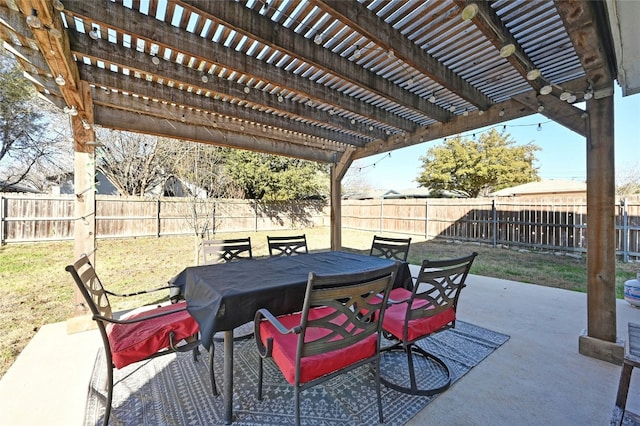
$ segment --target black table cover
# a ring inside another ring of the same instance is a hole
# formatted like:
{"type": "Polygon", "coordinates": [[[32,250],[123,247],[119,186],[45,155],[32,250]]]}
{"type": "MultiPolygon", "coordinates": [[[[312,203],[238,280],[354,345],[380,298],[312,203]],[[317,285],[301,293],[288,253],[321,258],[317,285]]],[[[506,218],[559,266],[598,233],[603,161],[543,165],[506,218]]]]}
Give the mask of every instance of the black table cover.
{"type": "MultiPolygon", "coordinates": [[[[208,347],[215,332],[232,329],[253,320],[256,311],[261,308],[268,308],[275,316],[301,310],[309,273],[328,274],[363,272],[393,264],[392,260],[344,252],[333,251],[307,254],[287,257],[278,257],[190,267],[186,268],[172,280],[172,284],[181,288],[187,303],[187,309],[200,325],[202,344],[208,347]]],[[[395,278],[394,287],[406,287],[411,285],[409,266],[403,262],[395,278]]]]}

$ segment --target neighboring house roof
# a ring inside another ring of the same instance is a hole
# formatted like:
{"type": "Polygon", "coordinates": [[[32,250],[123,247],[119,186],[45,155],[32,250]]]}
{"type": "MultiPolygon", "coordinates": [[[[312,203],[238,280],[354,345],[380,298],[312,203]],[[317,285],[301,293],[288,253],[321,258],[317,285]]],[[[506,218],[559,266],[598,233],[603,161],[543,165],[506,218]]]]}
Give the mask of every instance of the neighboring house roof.
{"type": "Polygon", "coordinates": [[[560,194],[564,195],[571,194],[586,194],[586,182],[563,180],[556,180],[550,179],[548,180],[542,180],[538,182],[532,182],[525,184],[503,189],[490,194],[490,196],[498,197],[502,197],[532,195],[549,195],[560,194]]]}
{"type": "Polygon", "coordinates": [[[441,198],[447,198],[456,197],[458,196],[448,191],[435,191],[430,188],[422,187],[416,188],[409,188],[403,189],[392,194],[383,197],[386,198],[399,198],[403,199],[426,198],[432,198],[436,197],[441,198]]]}
{"type": "Polygon", "coordinates": [[[40,191],[27,185],[19,184],[7,184],[6,182],[0,181],[0,192],[24,193],[40,193],[40,191]]]}
{"type": "Polygon", "coordinates": [[[455,194],[445,191],[434,191],[428,188],[422,187],[417,188],[409,188],[398,191],[393,189],[385,190],[372,190],[365,192],[344,195],[343,199],[354,199],[358,200],[375,199],[409,199],[420,198],[441,197],[455,197],[455,194]]]}

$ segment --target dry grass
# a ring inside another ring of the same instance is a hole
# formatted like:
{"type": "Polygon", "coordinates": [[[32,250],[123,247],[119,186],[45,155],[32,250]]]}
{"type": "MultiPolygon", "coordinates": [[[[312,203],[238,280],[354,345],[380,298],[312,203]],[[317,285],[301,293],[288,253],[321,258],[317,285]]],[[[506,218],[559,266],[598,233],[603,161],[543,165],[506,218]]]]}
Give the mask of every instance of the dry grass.
{"type": "MultiPolygon", "coordinates": [[[[72,311],[73,297],[73,282],[63,268],[73,260],[73,242],[11,245],[0,247],[0,282],[6,297],[0,300],[0,326],[3,338],[0,342],[0,377],[4,374],[19,353],[42,325],[66,320],[72,311]]],[[[409,259],[410,263],[420,263],[423,258],[439,258],[460,256],[475,251],[479,253],[471,273],[586,292],[586,259],[539,252],[524,252],[469,243],[464,244],[441,241],[420,241],[414,238],[411,247],[409,259]]],[[[149,238],[119,240],[99,240],[97,255],[97,271],[105,286],[116,291],[130,291],[160,286],[185,267],[195,264],[193,237],[166,237],[161,239],[149,238]]],[[[367,253],[374,233],[344,230],[342,236],[344,250],[367,253]]],[[[311,250],[328,250],[330,243],[328,228],[304,229],[311,250]]],[[[635,276],[638,264],[619,264],[617,266],[617,284],[620,297],[623,282],[635,276]]],[[[266,232],[251,233],[254,256],[267,256],[266,232]]],[[[127,309],[142,303],[139,299],[126,304],[113,302],[115,309],[127,309]]],[[[224,234],[219,237],[247,236],[243,234],[224,234]]],[[[272,235],[294,233],[289,232],[271,232],[272,235]]]]}

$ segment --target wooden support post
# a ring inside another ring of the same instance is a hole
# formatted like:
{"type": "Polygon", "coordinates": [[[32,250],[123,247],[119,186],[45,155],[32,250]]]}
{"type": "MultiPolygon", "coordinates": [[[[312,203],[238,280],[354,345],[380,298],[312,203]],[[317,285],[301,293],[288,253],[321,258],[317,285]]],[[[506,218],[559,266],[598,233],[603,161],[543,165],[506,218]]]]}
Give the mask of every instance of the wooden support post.
{"type": "Polygon", "coordinates": [[[331,240],[330,242],[332,250],[339,250],[342,248],[341,239],[341,181],[353,161],[355,150],[354,146],[345,150],[339,158],[335,158],[333,163],[330,167],[330,196],[331,202],[330,213],[331,231],[330,229],[331,240]]]}
{"type": "Polygon", "coordinates": [[[579,353],[617,364],[621,364],[624,357],[624,344],[617,340],[616,313],[615,264],[615,178],[614,155],[614,106],[613,95],[598,99],[587,100],[588,123],[587,128],[587,275],[587,330],[579,339],[579,353]]]}
{"type": "Polygon", "coordinates": [[[330,213],[330,227],[331,240],[330,242],[332,250],[339,250],[342,248],[341,241],[341,179],[337,172],[337,168],[335,165],[331,165],[330,170],[330,196],[331,200],[330,213]]]}
{"type": "MultiPolygon", "coordinates": [[[[87,83],[81,83],[82,95],[87,109],[82,108],[81,114],[71,117],[75,153],[74,162],[74,187],[75,201],[74,214],[75,218],[74,225],[74,260],[84,254],[88,255],[91,261],[95,266],[96,234],[96,195],[95,172],[95,132],[90,125],[93,121],[92,103],[90,99],[90,89],[87,83]]],[[[74,309],[71,317],[67,323],[67,331],[71,333],[84,330],[92,327],[94,322],[90,320],[83,298],[78,289],[75,289],[74,298],[74,309]]]]}

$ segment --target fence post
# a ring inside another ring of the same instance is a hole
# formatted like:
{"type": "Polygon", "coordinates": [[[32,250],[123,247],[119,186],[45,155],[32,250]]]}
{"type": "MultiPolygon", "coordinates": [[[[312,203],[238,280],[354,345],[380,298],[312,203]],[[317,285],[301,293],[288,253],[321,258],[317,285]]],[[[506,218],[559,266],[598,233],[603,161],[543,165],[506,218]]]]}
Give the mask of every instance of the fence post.
{"type": "Polygon", "coordinates": [[[6,222],[5,218],[6,210],[5,205],[6,199],[4,196],[0,196],[0,245],[4,245],[6,236],[5,235],[5,230],[6,222]]]}
{"type": "Polygon", "coordinates": [[[622,240],[623,260],[624,264],[629,262],[629,225],[627,204],[627,200],[626,198],[621,201],[622,213],[622,240]]]}
{"type": "Polygon", "coordinates": [[[492,201],[492,207],[493,227],[493,232],[492,243],[494,248],[497,247],[497,222],[498,224],[497,215],[497,210],[496,201],[494,198],[492,201]]]}
{"type": "Polygon", "coordinates": [[[258,232],[258,205],[257,200],[254,199],[253,201],[254,207],[254,227],[255,232],[258,232]]]}
{"type": "Polygon", "coordinates": [[[384,198],[381,198],[380,203],[380,219],[379,228],[381,233],[383,232],[384,228],[384,198]]]}
{"type": "Polygon", "coordinates": [[[428,240],[429,240],[429,231],[428,227],[429,219],[429,203],[428,198],[425,203],[425,239],[428,240]]]}
{"type": "Polygon", "coordinates": [[[161,234],[161,221],[160,217],[161,211],[161,203],[159,197],[156,202],[156,207],[157,205],[156,212],[156,237],[159,238],[161,234]]]}

